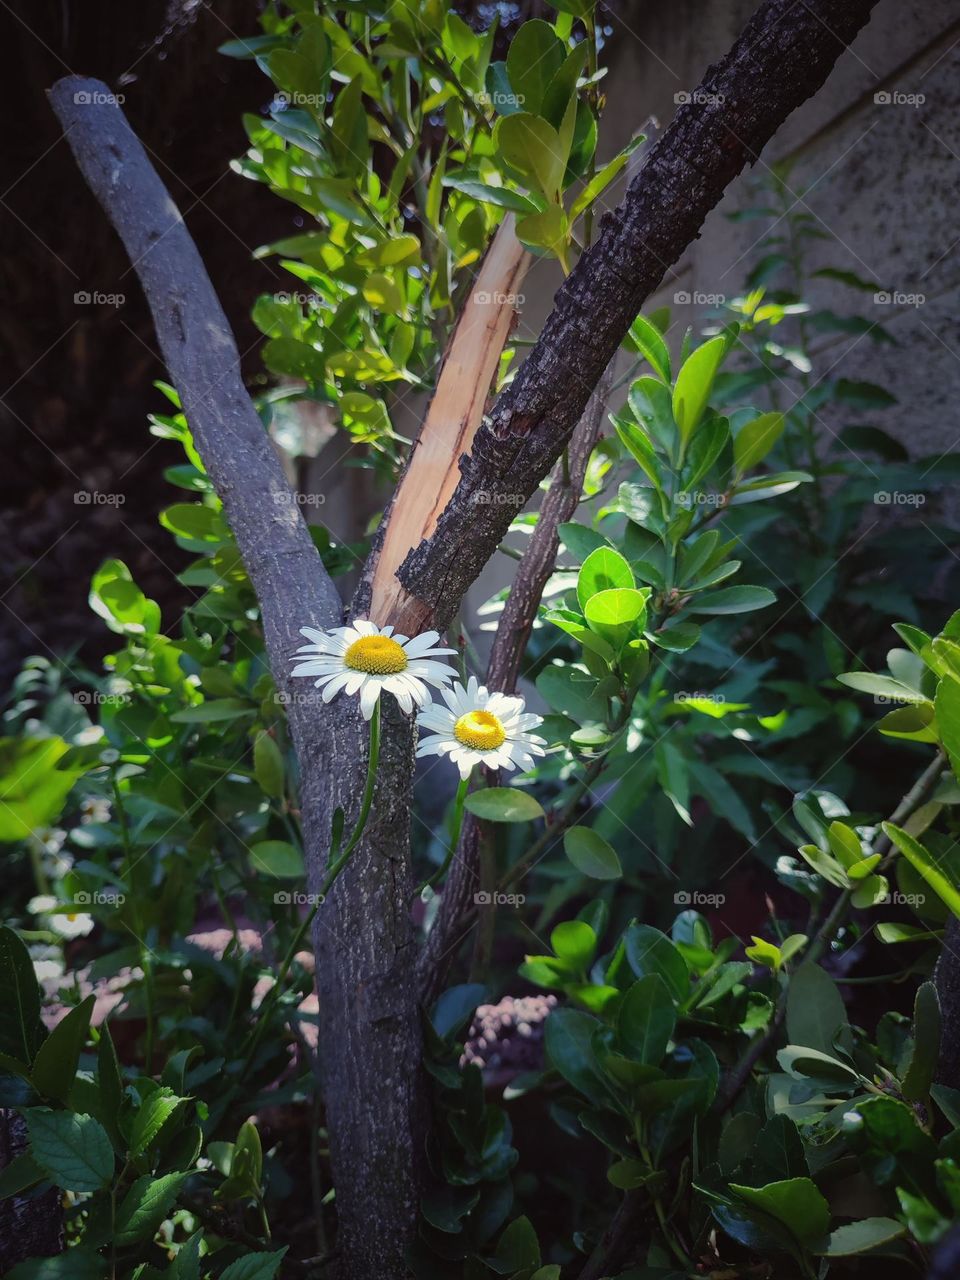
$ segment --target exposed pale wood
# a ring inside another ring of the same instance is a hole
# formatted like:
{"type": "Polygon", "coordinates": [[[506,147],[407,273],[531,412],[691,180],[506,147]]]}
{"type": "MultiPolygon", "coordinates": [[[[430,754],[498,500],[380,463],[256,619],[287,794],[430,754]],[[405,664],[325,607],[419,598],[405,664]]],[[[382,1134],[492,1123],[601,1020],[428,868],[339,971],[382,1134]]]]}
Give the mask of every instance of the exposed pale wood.
{"type": "Polygon", "coordinates": [[[486,255],[445,356],[442,371],[416,445],[396,493],[374,572],[369,616],[381,625],[392,624],[412,635],[419,630],[423,607],[404,591],[395,574],[409,552],[433,534],[438,519],[460,481],[460,458],[468,453],[482,419],[500,359],[515,317],[515,299],[531,259],[515,236],[513,214],[507,214],[486,255]]]}

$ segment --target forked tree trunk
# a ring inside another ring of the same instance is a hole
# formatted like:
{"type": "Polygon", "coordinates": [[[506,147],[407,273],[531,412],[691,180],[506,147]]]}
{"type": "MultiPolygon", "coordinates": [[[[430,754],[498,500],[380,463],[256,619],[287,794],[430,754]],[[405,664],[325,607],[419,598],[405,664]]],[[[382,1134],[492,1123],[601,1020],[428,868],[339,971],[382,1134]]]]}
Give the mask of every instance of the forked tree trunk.
{"type": "MultiPolygon", "coordinates": [[[[617,213],[604,215],[596,244],[584,254],[558,294],[556,309],[509,391],[468,441],[469,457],[451,457],[449,500],[438,514],[429,493],[410,492],[409,503],[432,507],[427,524],[395,502],[391,514],[423,539],[401,560],[387,622],[409,621],[408,634],[451,621],[465,592],[496,548],[515,513],[556,461],[599,378],[649,293],[697,234],[704,218],[745,163],[755,157],[791,111],[819,88],[842,51],[867,19],[876,0],[765,0],[732,50],[677,115],[617,213]]],[[[291,695],[290,722],[301,770],[306,850],[314,889],[319,883],[335,805],[355,817],[363,782],[367,732],[353,701],[341,698],[328,708],[290,683],[290,663],[302,622],[333,626],[342,612],[270,444],[242,387],[235,344],[180,216],[104,84],[72,77],[59,82],[50,96],[85,177],[119,231],[141,278],[173,382],[179,389],[201,454],[216,485],[260,601],[269,656],[278,687],[291,695]]],[[[420,1163],[426,1137],[420,1088],[419,1029],[410,920],[409,815],[413,728],[388,713],[374,814],[365,839],[316,920],[326,1110],[337,1196],[340,1280],[403,1280],[405,1253],[415,1231],[420,1163]]],[[[464,396],[477,404],[477,387],[465,386],[464,396]]]]}

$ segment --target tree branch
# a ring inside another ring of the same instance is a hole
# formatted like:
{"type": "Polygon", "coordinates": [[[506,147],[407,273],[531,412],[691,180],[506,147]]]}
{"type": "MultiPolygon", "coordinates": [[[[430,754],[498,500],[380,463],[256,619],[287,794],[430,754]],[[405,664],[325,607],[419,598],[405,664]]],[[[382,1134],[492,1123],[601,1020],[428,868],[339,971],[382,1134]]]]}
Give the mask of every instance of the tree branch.
{"type": "MultiPolygon", "coordinates": [[[[300,642],[299,627],[307,619],[321,627],[337,624],[343,608],[292,494],[279,457],[243,385],[236,343],[198,252],[178,210],[106,84],[73,75],[57,82],[48,95],[85,180],[120,236],[143,287],[165,361],[204,463],[219,495],[260,604],[268,653],[278,688],[291,691],[289,659],[300,642]]],[[[293,733],[309,748],[316,731],[316,716],[300,696],[289,704],[293,733]]]]}
{"type": "Polygon", "coordinates": [[[392,615],[405,632],[448,623],[465,593],[501,541],[516,509],[507,499],[528,499],[559,456],[597,383],[646,298],[698,234],[703,221],[747,162],[753,162],[786,118],[822,85],[834,64],[868,18],[877,0],[765,0],[726,57],[713,67],[657,143],[641,173],[629,186],[622,206],[602,218],[598,240],[583,255],[559,291],[543,332],[513,381],[476,434],[471,454],[461,460],[461,479],[433,533],[408,555],[396,574],[405,592],[392,615]],[[482,505],[475,500],[481,490],[491,499],[482,505]]]}

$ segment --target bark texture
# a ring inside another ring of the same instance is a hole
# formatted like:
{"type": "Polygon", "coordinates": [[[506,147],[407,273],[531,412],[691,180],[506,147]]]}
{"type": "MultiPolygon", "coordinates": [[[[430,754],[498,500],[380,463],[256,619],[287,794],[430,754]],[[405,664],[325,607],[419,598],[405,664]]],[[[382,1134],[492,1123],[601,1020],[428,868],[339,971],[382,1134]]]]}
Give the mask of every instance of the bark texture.
{"type": "MultiPolygon", "coordinates": [[[[558,293],[554,312],[512,385],[477,431],[471,454],[460,459],[461,479],[430,537],[408,554],[397,575],[407,597],[394,617],[444,626],[510,524],[565,447],[594,387],[648,294],[696,235],[706,215],[747,161],[754,158],[791,111],[819,88],[839,55],[867,19],[876,0],[765,0],[729,55],[715,67],[660,140],[621,208],[602,219],[599,236],[558,293]]],[[[366,731],[354,707],[323,708],[312,691],[292,688],[289,661],[305,619],[323,628],[341,620],[342,606],[322,566],[275,454],[242,385],[235,343],[180,215],[103,83],[72,76],[54,86],[50,98],[85,177],[119,232],[141,279],[168,366],[260,601],[267,645],[278,688],[289,696],[290,723],[301,767],[306,853],[313,887],[320,883],[334,805],[353,818],[362,786],[366,731]]],[[[409,781],[412,771],[412,726],[388,716],[375,812],[366,837],[318,917],[316,929],[327,1112],[337,1189],[341,1280],[398,1280],[406,1274],[403,1251],[415,1228],[419,1157],[419,1040],[408,902],[409,781]]]]}
{"type": "MultiPolygon", "coordinates": [[[[558,526],[575,516],[590,455],[602,430],[611,380],[612,364],[591,396],[569,443],[566,468],[558,462],[548,491],[543,500],[536,525],[507,597],[491,650],[486,676],[487,686],[511,693],[516,689],[520,665],[544,589],[555,565],[559,544],[558,526]]],[[[466,813],[456,855],[444,885],[438,914],[419,959],[422,1000],[427,1004],[438,996],[470,915],[472,896],[479,886],[479,857],[480,825],[470,813],[466,813]]]]}
{"type": "Polygon", "coordinates": [[[567,442],[592,391],[646,298],[697,235],[705,218],[746,163],[753,161],[791,112],[821,87],[834,63],[867,20],[877,0],[765,0],[726,57],[710,70],[654,147],[640,175],[629,186],[622,206],[601,218],[599,234],[557,293],[553,310],[536,345],[476,435],[472,453],[461,462],[462,478],[434,533],[407,557],[397,574],[409,597],[409,616],[441,626],[450,620],[465,592],[504,536],[519,499],[529,499],[567,442]],[[492,495],[484,506],[475,501],[479,491],[492,495]]]}
{"type": "MultiPolygon", "coordinates": [[[[63,1251],[63,1212],[59,1190],[54,1187],[38,1194],[17,1195],[0,1200],[0,1275],[5,1275],[15,1264],[28,1258],[51,1257],[63,1251]]],[[[26,1123],[17,1111],[0,1109],[0,1169],[6,1168],[28,1145],[26,1123]]]]}
{"type": "MultiPolygon", "coordinates": [[[[85,178],[121,236],[147,297],[165,360],[205,464],[216,486],[261,606],[266,644],[277,688],[284,694],[301,771],[301,799],[306,858],[313,889],[322,881],[334,808],[343,807],[349,825],[355,818],[364,777],[367,729],[352,698],[326,707],[308,681],[291,679],[291,657],[302,641],[298,628],[306,622],[321,628],[340,624],[344,607],[320,560],[275,450],[242,383],[236,346],[201,260],[177,209],[105,84],[73,76],[57,83],[49,96],[85,178]]],[[[380,781],[368,834],[318,916],[316,928],[326,1112],[338,1198],[340,1270],[344,1280],[404,1275],[403,1253],[415,1222],[420,1035],[409,914],[409,790],[413,761],[413,725],[386,707],[380,781]]]]}

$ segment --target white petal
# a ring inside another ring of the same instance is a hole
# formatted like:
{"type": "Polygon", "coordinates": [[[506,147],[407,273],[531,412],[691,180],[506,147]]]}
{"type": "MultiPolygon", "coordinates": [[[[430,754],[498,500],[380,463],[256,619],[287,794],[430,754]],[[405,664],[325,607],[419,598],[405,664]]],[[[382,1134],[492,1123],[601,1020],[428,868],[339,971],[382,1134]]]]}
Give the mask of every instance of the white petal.
{"type": "Polygon", "coordinates": [[[379,697],[381,689],[380,682],[375,680],[367,679],[360,689],[360,703],[363,716],[366,720],[371,719],[373,711],[379,697]]]}

